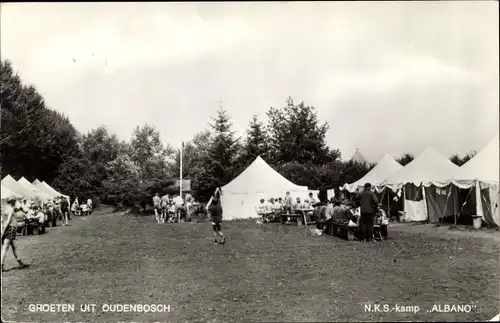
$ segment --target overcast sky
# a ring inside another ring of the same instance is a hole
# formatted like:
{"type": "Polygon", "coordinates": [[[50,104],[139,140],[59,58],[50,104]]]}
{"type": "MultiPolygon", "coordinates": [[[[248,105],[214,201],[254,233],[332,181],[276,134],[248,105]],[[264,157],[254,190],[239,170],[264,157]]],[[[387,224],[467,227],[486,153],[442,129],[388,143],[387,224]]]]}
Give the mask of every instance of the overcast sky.
{"type": "Polygon", "coordinates": [[[119,3],[1,4],[1,59],[10,59],[24,82],[34,84],[44,97],[49,107],[67,114],[77,129],[84,132],[103,124],[123,139],[129,139],[135,125],[152,123],[161,131],[162,139],[176,146],[205,128],[221,102],[233,119],[236,132],[243,134],[253,113],[263,118],[269,106],[283,106],[287,95],[316,107],[320,119],[329,122],[328,145],[341,150],[344,159],[350,158],[357,147],[369,161],[376,161],[386,153],[398,156],[406,150],[418,155],[430,144],[444,155],[481,149],[499,130],[499,68],[498,1],[449,1],[411,2],[206,3],[157,3],[149,4],[119,3]]]}

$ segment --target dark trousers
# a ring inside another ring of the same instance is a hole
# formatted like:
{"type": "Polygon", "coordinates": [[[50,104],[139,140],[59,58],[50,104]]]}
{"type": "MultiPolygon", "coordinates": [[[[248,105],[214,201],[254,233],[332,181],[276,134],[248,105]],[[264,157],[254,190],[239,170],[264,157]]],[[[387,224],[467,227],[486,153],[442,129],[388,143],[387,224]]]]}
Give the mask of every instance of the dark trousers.
{"type": "Polygon", "coordinates": [[[331,218],[327,220],[317,221],[316,223],[317,229],[322,230],[324,234],[325,233],[330,233],[330,230],[332,226],[333,219],[331,218]]]}
{"type": "Polygon", "coordinates": [[[57,215],[55,211],[56,210],[52,210],[48,209],[47,212],[48,218],[51,223],[52,228],[53,227],[56,226],[57,222],[57,215]]]}
{"type": "Polygon", "coordinates": [[[373,239],[374,214],[372,213],[362,213],[360,219],[360,237],[362,241],[372,241],[373,239]]]}

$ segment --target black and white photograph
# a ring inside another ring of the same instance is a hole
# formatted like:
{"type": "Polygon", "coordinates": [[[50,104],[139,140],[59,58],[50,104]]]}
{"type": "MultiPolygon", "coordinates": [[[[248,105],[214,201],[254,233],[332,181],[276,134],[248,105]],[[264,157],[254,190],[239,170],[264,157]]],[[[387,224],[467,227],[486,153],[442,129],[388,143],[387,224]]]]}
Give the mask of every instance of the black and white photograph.
{"type": "Polygon", "coordinates": [[[177,322],[500,322],[499,1],[330,1],[208,2],[4,2],[0,4],[0,152],[2,235],[1,262],[1,322],[108,322],[164,323],[177,322]]]}

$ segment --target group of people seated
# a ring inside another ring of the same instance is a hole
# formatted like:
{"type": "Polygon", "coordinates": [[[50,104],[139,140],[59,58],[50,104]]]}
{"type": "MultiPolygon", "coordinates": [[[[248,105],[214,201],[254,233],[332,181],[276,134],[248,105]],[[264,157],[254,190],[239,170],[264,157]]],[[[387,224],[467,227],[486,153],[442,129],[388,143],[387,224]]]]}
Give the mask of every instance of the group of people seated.
{"type": "Polygon", "coordinates": [[[42,233],[45,231],[45,227],[50,226],[52,227],[56,225],[57,220],[64,220],[64,225],[68,225],[69,217],[69,203],[66,198],[61,196],[49,199],[43,203],[39,200],[17,199],[14,201],[13,214],[14,219],[17,224],[18,230],[26,230],[26,234],[35,233],[42,233]]]}
{"type": "Polygon", "coordinates": [[[387,237],[387,226],[389,222],[389,218],[371,189],[371,185],[367,183],[364,191],[358,194],[353,201],[337,198],[332,198],[327,205],[320,207],[318,212],[319,216],[317,223],[317,228],[327,234],[327,230],[335,225],[345,226],[355,228],[356,237],[362,241],[373,241],[373,232],[374,226],[380,226],[380,233],[382,237],[387,237]]]}
{"type": "Polygon", "coordinates": [[[262,198],[259,203],[256,207],[256,211],[259,216],[263,222],[270,222],[276,219],[283,213],[292,214],[299,210],[307,211],[310,215],[313,215],[315,208],[319,206],[320,202],[318,198],[314,197],[314,193],[309,193],[309,198],[307,198],[302,201],[300,197],[296,197],[294,201],[290,194],[290,192],[286,192],[285,197],[271,198],[267,201],[262,198]]]}
{"type": "Polygon", "coordinates": [[[345,226],[355,228],[360,240],[364,240],[371,241],[373,232],[373,226],[378,224],[382,229],[382,235],[387,237],[387,227],[389,220],[385,211],[381,206],[375,195],[371,190],[371,185],[367,184],[364,191],[355,196],[352,200],[346,199],[342,196],[336,196],[322,201],[312,193],[309,193],[309,197],[301,201],[300,197],[296,197],[294,201],[288,191],[284,198],[271,198],[267,201],[263,198],[255,209],[263,223],[270,222],[280,217],[297,213],[299,210],[308,215],[312,222],[316,222],[318,228],[323,233],[327,233],[329,229],[336,225],[345,226]]]}
{"type": "Polygon", "coordinates": [[[71,211],[75,216],[86,215],[90,215],[92,212],[93,208],[93,204],[91,199],[89,198],[86,203],[84,203],[80,204],[78,198],[76,197],[72,205],[71,206],[71,211]]]}
{"type": "Polygon", "coordinates": [[[191,222],[191,215],[194,211],[193,204],[194,203],[193,199],[190,195],[186,195],[186,203],[180,195],[171,195],[165,194],[160,198],[157,192],[153,198],[153,201],[155,217],[158,223],[168,223],[191,222]]]}

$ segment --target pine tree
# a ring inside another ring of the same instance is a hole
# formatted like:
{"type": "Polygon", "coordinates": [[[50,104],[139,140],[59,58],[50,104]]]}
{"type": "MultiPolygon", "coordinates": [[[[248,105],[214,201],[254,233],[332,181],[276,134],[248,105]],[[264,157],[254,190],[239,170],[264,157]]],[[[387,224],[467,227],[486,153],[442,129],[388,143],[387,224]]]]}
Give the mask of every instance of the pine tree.
{"type": "Polygon", "coordinates": [[[235,137],[235,133],[232,129],[232,123],[230,118],[226,111],[221,107],[217,112],[217,117],[212,119],[210,126],[212,130],[213,139],[208,154],[208,164],[207,171],[210,176],[207,178],[214,182],[210,186],[213,190],[218,187],[223,186],[231,180],[233,175],[233,170],[236,154],[239,148],[239,139],[235,137]]]}

